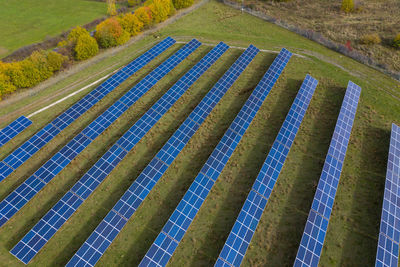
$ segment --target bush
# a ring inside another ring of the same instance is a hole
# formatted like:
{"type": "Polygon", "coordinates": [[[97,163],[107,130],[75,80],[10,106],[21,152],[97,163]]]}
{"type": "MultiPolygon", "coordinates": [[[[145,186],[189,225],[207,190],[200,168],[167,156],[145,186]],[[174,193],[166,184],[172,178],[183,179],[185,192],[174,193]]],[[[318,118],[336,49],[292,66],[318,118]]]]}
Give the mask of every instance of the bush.
{"type": "Polygon", "coordinates": [[[362,35],[361,42],[364,44],[370,45],[373,44],[379,44],[381,43],[381,39],[379,35],[375,33],[373,34],[367,34],[363,36],[362,35]]]}
{"type": "MultiPolygon", "coordinates": [[[[79,26],[70,31],[67,38],[68,42],[70,42],[74,44],[76,44],[76,43],[80,37],[88,35],[90,36],[89,32],[86,29],[79,26]]],[[[63,44],[63,42],[60,43],[63,44]]]]}
{"type": "Polygon", "coordinates": [[[130,34],[130,36],[134,36],[138,34],[142,29],[143,28],[143,24],[135,15],[131,13],[127,13],[127,14],[119,18],[119,22],[121,26],[124,30],[130,34]]]}
{"type": "Polygon", "coordinates": [[[354,11],[354,4],[353,0],[342,0],[342,4],[341,8],[343,12],[349,13],[354,11]]]}
{"type": "Polygon", "coordinates": [[[74,49],[74,56],[76,60],[84,60],[90,58],[94,56],[99,52],[99,48],[97,43],[95,39],[89,35],[82,35],[78,40],[74,49]]]}
{"type": "Polygon", "coordinates": [[[400,48],[400,33],[398,34],[397,35],[394,39],[393,42],[393,46],[396,48],[400,48]]]}
{"type": "Polygon", "coordinates": [[[154,0],[149,6],[152,15],[152,19],[154,23],[158,23],[164,21],[168,18],[169,15],[173,14],[175,10],[174,8],[171,0],[154,0]]]}
{"type": "Polygon", "coordinates": [[[141,4],[141,0],[128,0],[128,5],[129,7],[133,7],[138,5],[141,4]]]}
{"type": "Polygon", "coordinates": [[[2,73],[0,73],[0,101],[3,95],[4,97],[4,95],[12,92],[16,90],[17,89],[11,82],[10,77],[2,73]]]}
{"type": "Polygon", "coordinates": [[[114,18],[109,18],[96,26],[96,30],[95,37],[100,47],[107,48],[123,44],[129,40],[129,33],[122,29],[122,28],[118,21],[114,18]]]}
{"type": "Polygon", "coordinates": [[[194,2],[194,0],[173,0],[173,4],[176,9],[186,8],[187,7],[191,6],[194,2]]]}
{"type": "Polygon", "coordinates": [[[149,7],[139,7],[134,13],[135,15],[138,19],[142,23],[144,27],[150,25],[152,20],[152,16],[151,11],[149,7]]]}

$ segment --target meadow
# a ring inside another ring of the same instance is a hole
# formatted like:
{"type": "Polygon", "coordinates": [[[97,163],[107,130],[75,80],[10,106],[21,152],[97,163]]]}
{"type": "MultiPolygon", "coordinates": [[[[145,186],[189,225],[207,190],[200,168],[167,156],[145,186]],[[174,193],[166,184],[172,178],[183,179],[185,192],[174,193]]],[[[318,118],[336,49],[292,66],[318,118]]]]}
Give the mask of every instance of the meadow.
{"type": "Polygon", "coordinates": [[[58,1],[46,0],[8,0],[1,3],[0,14],[1,19],[0,26],[1,30],[0,41],[0,57],[4,57],[19,48],[30,44],[40,42],[49,37],[53,37],[75,26],[88,23],[95,19],[106,15],[107,8],[105,2],[89,0],[62,0],[58,1]]]}

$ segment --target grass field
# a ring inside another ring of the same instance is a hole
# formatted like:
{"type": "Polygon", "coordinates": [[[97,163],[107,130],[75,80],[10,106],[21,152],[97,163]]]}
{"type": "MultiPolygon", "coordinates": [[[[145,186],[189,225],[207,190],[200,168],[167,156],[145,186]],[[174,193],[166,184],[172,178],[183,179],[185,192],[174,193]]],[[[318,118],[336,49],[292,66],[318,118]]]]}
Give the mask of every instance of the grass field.
{"type": "Polygon", "coordinates": [[[52,37],[72,27],[87,23],[106,14],[107,9],[105,2],[89,0],[62,0],[58,1],[48,0],[9,0],[2,1],[0,11],[1,22],[0,23],[1,32],[0,37],[0,57],[4,57],[19,48],[23,46],[42,41],[47,37],[52,37]]]}
{"type": "MultiPolygon", "coordinates": [[[[350,79],[361,86],[363,90],[321,259],[321,266],[369,266],[374,263],[378,233],[391,123],[400,123],[400,84],[380,73],[288,31],[215,2],[211,1],[197,10],[160,30],[157,34],[162,38],[168,36],[187,41],[194,37],[205,43],[225,42],[230,45],[246,47],[251,43],[262,49],[278,50],[283,46],[294,52],[309,55],[304,58],[294,55],[250,126],[170,262],[170,266],[209,266],[214,263],[275,137],[306,74],[310,74],[320,81],[290,153],[244,260],[243,266],[291,266],[294,259],[347,84],[350,79]]],[[[99,262],[98,266],[129,266],[138,264],[204,163],[276,55],[271,53],[260,53],[222,99],[116,239],[99,262]]],[[[241,53],[241,49],[229,49],[183,96],[127,156],[33,260],[29,266],[60,266],[67,262],[133,181],[201,99],[241,53]]],[[[161,81],[100,136],[0,230],[0,266],[19,266],[23,265],[8,252],[26,233],[124,132],[176,81],[212,48],[208,46],[202,46],[161,81]]],[[[180,48],[180,44],[174,46],[152,63],[124,83],[64,131],[2,183],[0,190],[1,200],[7,195],[97,116],[170,54],[180,48]]],[[[53,93],[69,83],[95,75],[98,71],[116,63],[122,65],[131,60],[138,50],[156,41],[152,36],[147,36],[119,53],[88,68],[43,91],[39,95],[23,100],[18,106],[10,105],[2,108],[0,116],[53,93]]],[[[80,93],[67,101],[32,118],[35,123],[0,151],[1,159],[25,140],[84,94],[80,93]]]]}

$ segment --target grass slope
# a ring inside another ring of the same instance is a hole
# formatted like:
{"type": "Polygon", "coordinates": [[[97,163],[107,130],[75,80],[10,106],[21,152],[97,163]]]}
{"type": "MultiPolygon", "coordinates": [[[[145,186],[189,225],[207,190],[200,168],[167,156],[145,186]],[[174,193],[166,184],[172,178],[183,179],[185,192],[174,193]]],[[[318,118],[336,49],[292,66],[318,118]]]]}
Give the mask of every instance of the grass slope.
{"type": "Polygon", "coordinates": [[[0,24],[1,31],[0,40],[0,56],[4,56],[23,46],[33,43],[41,41],[47,37],[53,36],[74,26],[85,24],[101,16],[106,14],[106,2],[85,0],[61,0],[57,1],[49,0],[8,0],[2,2],[0,10],[0,17],[2,18],[0,24]]]}
{"type": "MultiPolygon", "coordinates": [[[[209,266],[213,264],[228,235],[240,209],[305,76],[308,72],[320,81],[295,141],[244,261],[243,266],[291,266],[294,259],[347,84],[350,79],[362,86],[363,90],[321,260],[321,266],[368,266],[373,264],[375,257],[391,122],[400,123],[399,84],[382,74],[290,32],[212,1],[156,33],[163,38],[169,35],[185,40],[195,37],[209,43],[226,42],[231,45],[247,46],[251,43],[260,48],[278,50],[284,46],[294,52],[312,54],[305,58],[293,57],[253,121],[170,262],[170,266],[209,266]]],[[[261,52],[223,98],[163,177],[99,262],[98,266],[137,265],[202,166],[276,55],[261,52]]],[[[117,167],[34,259],[30,266],[59,266],[67,262],[169,137],[212,86],[238,57],[243,50],[230,49],[183,96],[117,167]]],[[[23,266],[8,252],[24,235],[90,167],[170,86],[212,48],[203,46],[160,82],[86,149],[77,158],[0,230],[0,266],[23,266]]],[[[2,183],[0,194],[1,200],[107,107],[166,57],[178,49],[180,45],[175,45],[164,55],[123,84],[69,127],[42,150],[2,183]]],[[[99,70],[116,63],[125,64],[141,48],[155,41],[149,36],[111,57],[63,81],[63,85],[93,75],[99,70]]],[[[1,159],[59,113],[81,97],[83,93],[33,118],[35,123],[0,151],[1,159]]],[[[36,99],[50,94],[63,86],[58,84],[43,91],[36,99]]]]}

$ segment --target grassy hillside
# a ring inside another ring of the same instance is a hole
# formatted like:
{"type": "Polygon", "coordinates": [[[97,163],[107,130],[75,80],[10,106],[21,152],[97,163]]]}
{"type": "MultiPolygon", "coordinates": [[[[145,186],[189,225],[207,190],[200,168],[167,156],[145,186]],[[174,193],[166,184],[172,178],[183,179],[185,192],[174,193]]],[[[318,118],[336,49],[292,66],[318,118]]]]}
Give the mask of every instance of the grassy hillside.
{"type": "MultiPolygon", "coordinates": [[[[211,1],[192,13],[161,29],[156,35],[162,38],[169,36],[186,41],[196,37],[204,43],[225,42],[230,45],[246,47],[252,43],[259,48],[278,51],[282,47],[303,55],[293,57],[247,131],[170,262],[170,266],[210,266],[216,259],[274,139],[306,74],[310,74],[320,81],[316,91],[243,263],[243,266],[288,266],[292,265],[302,233],[347,84],[350,79],[361,86],[363,90],[333,211],[321,260],[321,266],[369,266],[374,263],[378,233],[391,123],[400,123],[400,85],[389,77],[329,50],[293,33],[215,2],[211,1]]],[[[140,261],[202,166],[276,55],[262,51],[223,98],[101,259],[97,266],[135,265],[140,261]]],[[[232,48],[198,80],[127,156],[34,259],[29,266],[59,266],[66,263],[141,171],[195,106],[240,54],[243,50],[232,48]]],[[[0,230],[0,266],[23,266],[8,252],[25,234],[123,133],[177,80],[212,48],[204,45],[163,79],[68,166],[46,187],[0,230]]],[[[0,193],[1,200],[91,121],[153,68],[182,45],[176,44],[154,62],[123,84],[68,128],[1,184],[0,193]]],[[[131,60],[138,50],[156,41],[152,36],[148,36],[117,54],[43,91],[32,99],[24,100],[21,105],[43,98],[69,83],[95,75],[98,71],[118,62],[120,66],[131,60]]],[[[12,150],[84,94],[82,93],[65,102],[32,118],[35,124],[0,150],[0,158],[4,158],[12,150]]],[[[1,112],[13,111],[19,107],[7,106],[1,112]]]]}
{"type": "Polygon", "coordinates": [[[85,24],[93,20],[106,14],[107,9],[105,2],[86,0],[61,0],[57,1],[49,0],[9,0],[1,2],[0,15],[1,19],[0,24],[1,31],[0,38],[0,58],[23,46],[44,40],[46,37],[50,37],[58,34],[74,26],[85,24]]]}

